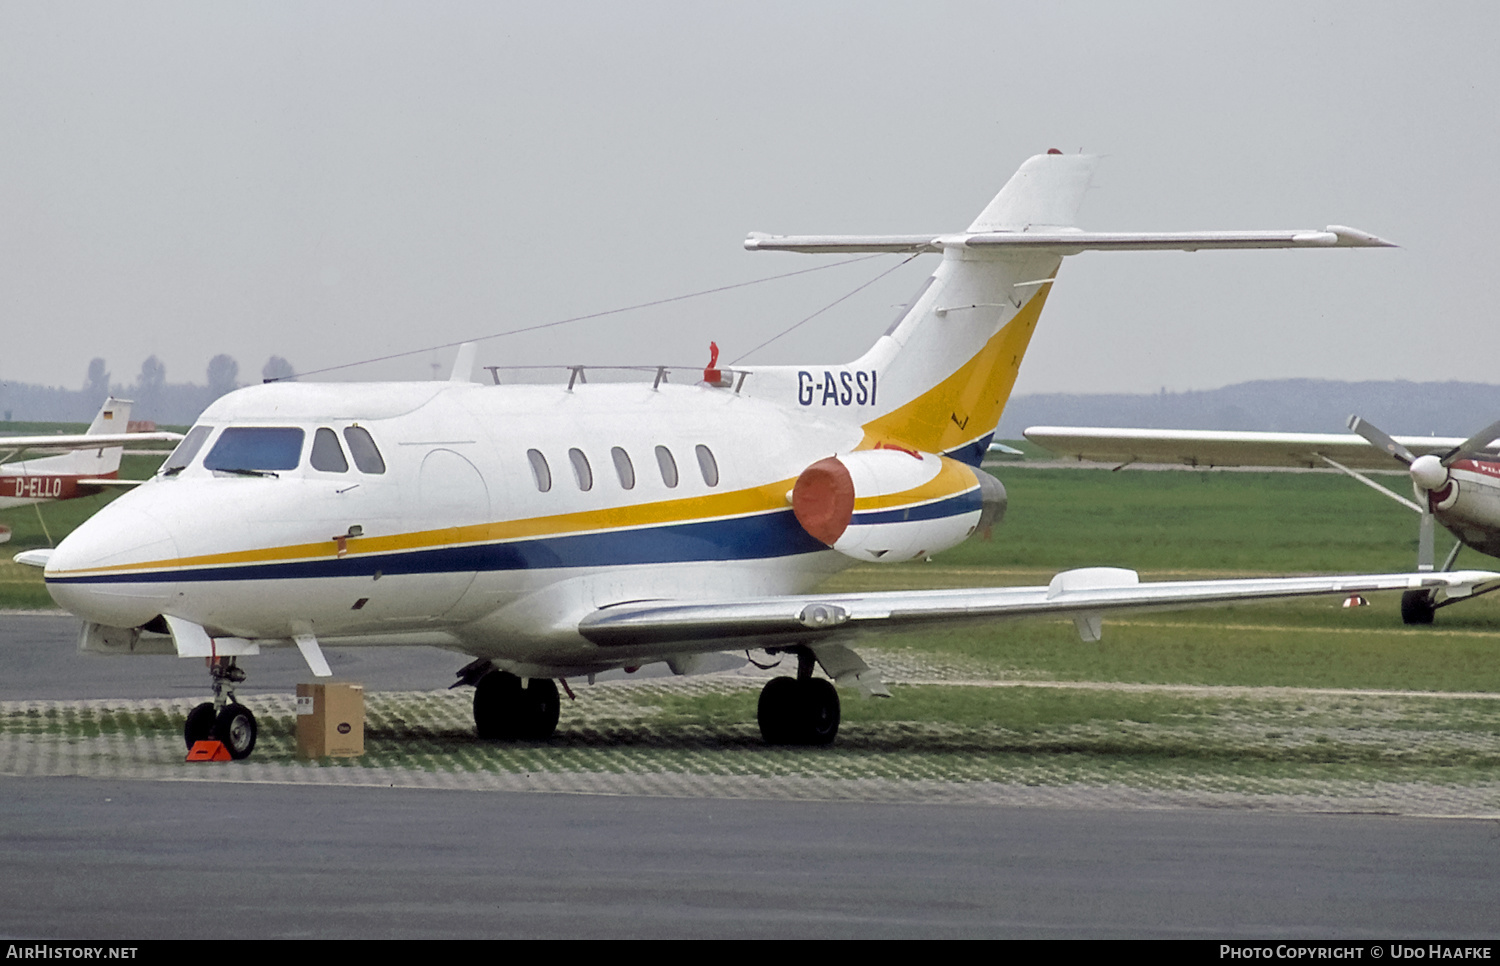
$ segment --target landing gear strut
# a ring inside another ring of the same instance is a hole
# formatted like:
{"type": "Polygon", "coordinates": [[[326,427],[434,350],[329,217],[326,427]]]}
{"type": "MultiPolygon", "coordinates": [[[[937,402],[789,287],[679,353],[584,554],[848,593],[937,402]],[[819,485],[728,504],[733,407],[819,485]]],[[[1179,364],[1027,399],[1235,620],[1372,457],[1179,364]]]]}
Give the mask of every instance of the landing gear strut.
{"type": "Polygon", "coordinates": [[[234,760],[246,759],[254,749],[258,733],[258,725],[250,710],[234,701],[234,686],[245,680],[245,672],[236,665],[235,657],[212,659],[209,669],[213,683],[214,700],[197,705],[187,716],[184,729],[185,743],[190,750],[198,741],[211,739],[221,741],[234,760]]]}
{"type": "Polygon", "coordinates": [[[480,679],[476,685],[473,708],[477,734],[480,738],[490,740],[547,740],[555,732],[560,712],[560,698],[555,682],[545,678],[531,678],[524,684],[516,675],[502,671],[492,671],[480,679]]]}
{"type": "Polygon", "coordinates": [[[828,680],[812,677],[813,658],[810,652],[800,647],[797,651],[799,662],[797,678],[785,676],[774,678],[763,687],[758,704],[757,717],[763,738],[768,744],[818,746],[831,744],[836,737],[841,718],[840,701],[835,687],[828,680]]]}

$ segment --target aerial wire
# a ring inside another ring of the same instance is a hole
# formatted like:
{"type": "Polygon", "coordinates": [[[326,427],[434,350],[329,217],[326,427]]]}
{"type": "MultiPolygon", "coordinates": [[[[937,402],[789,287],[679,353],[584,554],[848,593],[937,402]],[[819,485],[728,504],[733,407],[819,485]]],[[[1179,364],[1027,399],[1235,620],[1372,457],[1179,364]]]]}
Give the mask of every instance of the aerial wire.
{"type": "Polygon", "coordinates": [[[736,365],[742,360],[786,335],[866,288],[874,284],[909,263],[923,253],[917,252],[866,282],[775,335],[730,362],[730,366],[736,365]]]}
{"type": "MultiPolygon", "coordinates": [[[[719,293],[735,289],[839,267],[881,257],[887,253],[875,253],[833,263],[721,286],[714,288],[558,320],[473,338],[464,339],[363,360],[324,367],[267,381],[283,381],[402,358],[459,346],[469,342],[480,342],[569,324],[719,293]]],[[[821,309],[751,351],[751,353],[779,338],[910,261],[908,259],[821,309]]]]}

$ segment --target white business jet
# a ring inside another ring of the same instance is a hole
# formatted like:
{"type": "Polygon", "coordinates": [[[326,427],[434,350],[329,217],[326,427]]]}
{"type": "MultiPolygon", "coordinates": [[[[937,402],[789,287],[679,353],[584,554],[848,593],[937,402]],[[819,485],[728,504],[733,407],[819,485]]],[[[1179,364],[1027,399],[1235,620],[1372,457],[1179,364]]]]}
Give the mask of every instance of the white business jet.
{"type": "MultiPolygon", "coordinates": [[[[85,433],[62,435],[28,435],[0,437],[0,509],[95,495],[112,486],[132,486],[144,481],[118,479],[118,473],[124,445],[148,442],[178,442],[184,437],[180,434],[166,432],[128,433],[127,429],[132,402],[111,397],[106,400],[85,433]],[[6,463],[21,454],[37,450],[48,451],[57,454],[6,463]]],[[[0,544],[10,540],[10,527],[0,526],[0,544]]]]}
{"type": "Polygon", "coordinates": [[[237,758],[253,749],[255,716],[232,698],[242,659],[268,646],[297,646],[317,676],[330,673],[320,645],[433,645],[471,656],[460,680],[475,686],[474,717],[480,738],[546,739],[559,718],[558,680],[659,661],[681,674],[710,665],[717,651],[757,649],[794,656],[797,674],[769,681],[759,698],[758,723],[769,742],[822,745],[835,739],[841,709],[833,682],[883,696],[886,686],[850,647],[863,633],[939,623],[1065,614],[1086,640],[1098,640],[1104,613],[1318,594],[1432,587],[1449,596],[1472,593],[1500,575],[1480,572],[1141,583],[1133,571],[1099,567],[1058,574],[1047,587],[818,595],[818,582],[855,562],[909,561],[953,546],[993,521],[1005,505],[1004,487],[978,467],[1063,256],[1089,250],[1383,247],[1390,243],[1351,229],[1150,234],[1088,233],[1072,227],[1095,159],[1054,153],[1030,159],[967,229],[951,235],[751,237],[745,247],[759,251],[937,253],[941,261],[900,318],[865,354],[849,364],[712,369],[692,383],[589,384],[577,370],[566,387],[472,383],[473,346],[466,346],[448,384],[270,384],[238,390],[212,403],[153,481],[112,504],[75,531],[46,561],[46,582],[57,603],[85,619],[82,647],[111,653],[163,649],[209,660],[215,697],[188,716],[186,740],[217,735],[237,758]]]}

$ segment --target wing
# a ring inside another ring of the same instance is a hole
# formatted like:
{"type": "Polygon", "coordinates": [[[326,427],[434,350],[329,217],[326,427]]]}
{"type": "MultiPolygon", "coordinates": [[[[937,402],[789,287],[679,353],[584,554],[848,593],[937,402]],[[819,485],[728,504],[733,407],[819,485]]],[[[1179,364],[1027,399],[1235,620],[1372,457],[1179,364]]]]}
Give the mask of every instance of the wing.
{"type": "Polygon", "coordinates": [[[662,600],[629,602],[601,608],[580,621],[579,634],[602,647],[649,650],[659,653],[689,653],[727,648],[808,646],[836,680],[881,694],[879,682],[846,646],[850,639],[863,634],[944,624],[1051,616],[1071,617],[1084,641],[1100,640],[1104,614],[1167,610],[1323,595],[1430,589],[1445,597],[1464,597],[1500,588],[1500,574],[1484,571],[1263,578],[1141,583],[1135,571],[1112,568],[1088,568],[1060,573],[1046,586],[926,591],[809,595],[696,602],[662,600]]]}
{"type": "Polygon", "coordinates": [[[182,434],[167,432],[90,434],[75,434],[48,436],[40,435],[0,437],[0,449],[69,451],[102,448],[149,442],[181,442],[182,434]]]}
{"type": "MultiPolygon", "coordinates": [[[[1037,426],[1024,430],[1026,438],[1058,455],[1073,459],[1121,464],[1138,463],[1166,463],[1205,466],[1329,467],[1325,457],[1352,469],[1398,470],[1403,467],[1389,455],[1371,446],[1363,437],[1352,434],[1279,433],[1037,426]]],[[[1395,438],[1415,454],[1445,453],[1464,441],[1456,438],[1416,437],[1395,438]]]]}

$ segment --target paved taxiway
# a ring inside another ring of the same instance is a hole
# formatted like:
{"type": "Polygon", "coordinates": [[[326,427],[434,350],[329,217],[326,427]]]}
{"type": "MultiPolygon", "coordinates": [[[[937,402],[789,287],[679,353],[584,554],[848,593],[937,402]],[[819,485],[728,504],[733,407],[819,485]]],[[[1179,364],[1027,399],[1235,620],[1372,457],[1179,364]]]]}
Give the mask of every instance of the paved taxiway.
{"type": "Polygon", "coordinates": [[[14,936],[116,939],[155,937],[846,937],[1493,937],[1500,929],[1500,836],[1493,822],[1197,811],[1147,812],[736,801],[291,786],[0,778],[0,931],[14,936]]]}
{"type": "MultiPolygon", "coordinates": [[[[588,936],[847,937],[1076,936],[1493,938],[1500,929],[1500,822],[1190,809],[1027,808],[522,793],[250,783],[218,780],[138,781],[2,777],[0,781],[0,933],[25,938],[588,936]]],[[[100,658],[73,651],[73,622],[55,617],[0,615],[0,699],[189,696],[205,693],[200,663],[169,658],[100,658]]],[[[439,651],[341,652],[333,662],[373,687],[444,687],[462,659],[439,651]]],[[[292,650],[256,662],[252,684],[285,691],[305,674],[292,650]]]]}

